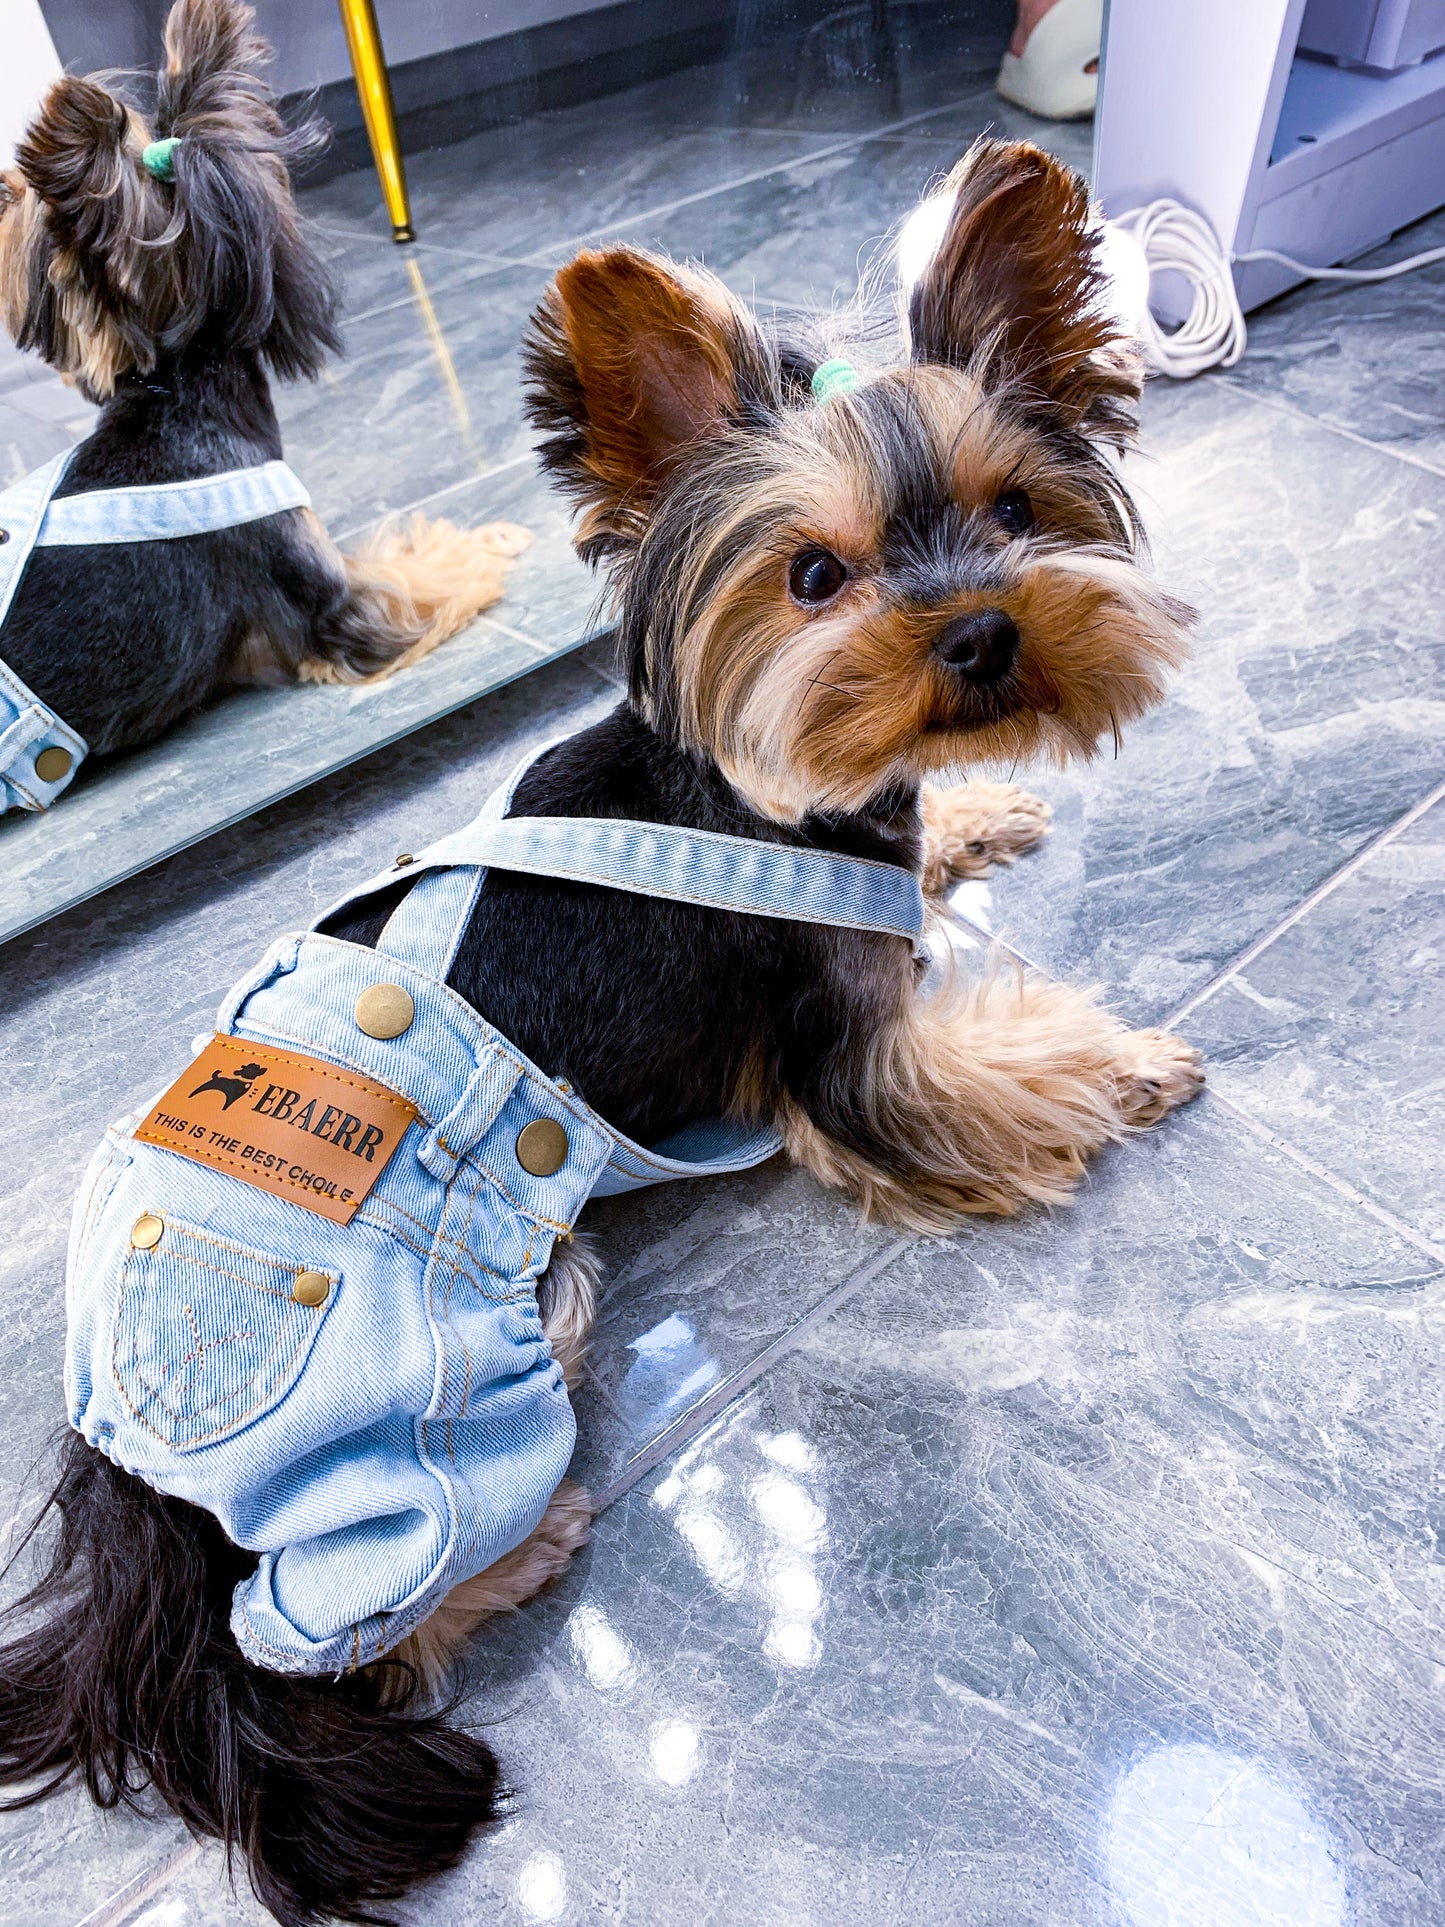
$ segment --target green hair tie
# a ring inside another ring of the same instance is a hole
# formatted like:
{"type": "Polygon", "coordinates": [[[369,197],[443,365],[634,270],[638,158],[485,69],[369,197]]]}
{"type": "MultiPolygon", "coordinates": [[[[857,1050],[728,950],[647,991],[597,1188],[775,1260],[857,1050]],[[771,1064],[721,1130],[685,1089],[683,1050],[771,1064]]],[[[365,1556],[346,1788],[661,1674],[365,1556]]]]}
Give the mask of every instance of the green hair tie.
{"type": "Polygon", "coordinates": [[[834,358],[823,363],[812,376],[811,385],[813,394],[820,403],[825,403],[836,396],[853,392],[861,386],[861,378],[852,364],[844,358],[834,358]]]}
{"type": "Polygon", "coordinates": [[[144,148],[141,158],[143,167],[155,178],[165,182],[173,182],[175,178],[173,155],[181,143],[181,137],[171,137],[150,143],[144,148]]]}

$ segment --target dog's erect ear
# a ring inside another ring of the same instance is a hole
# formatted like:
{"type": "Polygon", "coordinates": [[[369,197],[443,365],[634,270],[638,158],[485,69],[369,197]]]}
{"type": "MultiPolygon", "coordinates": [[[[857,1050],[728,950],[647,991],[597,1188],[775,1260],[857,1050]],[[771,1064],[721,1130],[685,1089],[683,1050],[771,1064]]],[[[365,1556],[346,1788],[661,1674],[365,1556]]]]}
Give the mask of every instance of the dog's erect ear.
{"type": "Polygon", "coordinates": [[[119,184],[129,119],[125,106],[97,83],[65,74],[53,84],[16,151],[19,171],[46,203],[50,212],[60,211],[67,220],[83,219],[88,203],[108,200],[119,184]]]}
{"type": "Polygon", "coordinates": [[[1134,430],[1130,404],[1138,397],[1143,369],[1127,335],[1106,307],[1108,281],[1098,259],[1099,239],[1083,182],[1071,169],[1030,143],[980,139],[951,172],[940,193],[953,196],[952,212],[941,245],[911,291],[907,313],[913,358],[968,367],[992,385],[1015,383],[1025,404],[1040,404],[1071,427],[1109,439],[1125,439],[1134,430]]]}
{"type": "Polygon", "coordinates": [[[755,388],[761,376],[760,345],[752,318],[715,277],[627,248],[583,252],[560,272],[533,316],[524,349],[530,419],[545,433],[542,462],[586,509],[576,545],[588,560],[628,549],[638,540],[657,491],[692,449],[739,419],[745,390],[755,388]]]}
{"type": "Polygon", "coordinates": [[[172,283],[173,264],[160,242],[170,214],[158,187],[139,164],[146,128],[127,106],[98,83],[66,75],[53,84],[16,150],[17,169],[44,211],[30,263],[30,286],[15,333],[19,347],[36,349],[62,373],[77,375],[92,400],[107,396],[126,367],[153,367],[152,335],[172,283]]]}

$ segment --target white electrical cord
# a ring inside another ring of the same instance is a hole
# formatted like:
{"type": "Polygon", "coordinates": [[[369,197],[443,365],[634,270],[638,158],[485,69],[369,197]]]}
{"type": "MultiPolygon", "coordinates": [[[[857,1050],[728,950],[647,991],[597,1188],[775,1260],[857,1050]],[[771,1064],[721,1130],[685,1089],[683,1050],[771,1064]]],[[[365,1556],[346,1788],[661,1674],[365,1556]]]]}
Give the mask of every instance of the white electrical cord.
{"type": "MultiPolygon", "coordinates": [[[[1165,197],[1113,219],[1111,224],[1133,237],[1143,253],[1150,276],[1169,270],[1183,276],[1193,288],[1190,312],[1178,329],[1164,330],[1145,305],[1137,326],[1149,363],[1159,371],[1182,380],[1215,366],[1232,367],[1245,351],[1247,332],[1230,265],[1210,224],[1193,210],[1165,197]]],[[[1273,260],[1310,279],[1365,283],[1382,281],[1445,259],[1444,247],[1433,249],[1387,267],[1368,270],[1316,268],[1268,248],[1234,254],[1232,261],[1273,260]]]]}
{"type": "Polygon", "coordinates": [[[1216,365],[1231,367],[1245,351],[1246,329],[1227,259],[1210,224],[1196,212],[1170,199],[1159,199],[1115,219],[1111,223],[1133,237],[1143,253],[1151,278],[1166,271],[1182,275],[1193,288],[1189,315],[1176,330],[1164,330],[1146,305],[1137,323],[1149,365],[1177,379],[1186,379],[1216,365]]]}
{"type": "Polygon", "coordinates": [[[1272,260],[1312,279],[1367,283],[1383,281],[1445,259],[1445,246],[1426,251],[1395,264],[1371,270],[1360,270],[1337,268],[1316,268],[1299,262],[1288,256],[1271,249],[1251,250],[1233,255],[1234,261],[1272,260]]]}

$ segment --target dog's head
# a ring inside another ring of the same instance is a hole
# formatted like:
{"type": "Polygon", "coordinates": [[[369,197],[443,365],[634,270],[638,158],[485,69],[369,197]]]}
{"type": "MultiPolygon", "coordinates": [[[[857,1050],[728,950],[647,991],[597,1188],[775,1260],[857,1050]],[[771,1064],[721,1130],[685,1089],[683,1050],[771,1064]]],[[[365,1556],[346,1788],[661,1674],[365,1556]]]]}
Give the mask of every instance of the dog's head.
{"type": "Polygon", "coordinates": [[[781,819],[846,808],[934,770],[1043,754],[1083,756],[1162,696],[1165,672],[1181,659],[1189,611],[1157,590],[1137,567],[1135,510],[1106,451],[1132,436],[1142,367],[1105,306],[1096,230],[1081,181],[1032,145],[980,141],[944,184],[952,204],[942,242],[907,297],[906,359],[820,401],[812,380],[827,351],[769,331],[711,275],[625,248],[583,253],[558,274],[533,322],[527,348],[532,418],[546,433],[542,459],[583,508],[577,547],[612,572],[634,700],[664,735],[714,759],[753,806],[781,819]]]}
{"type": "Polygon", "coordinates": [[[283,376],[311,375],[337,346],[334,288],[302,232],[289,185],[289,166],[325,140],[316,123],[287,131],[259,74],[271,52],[252,32],[253,11],[236,0],[176,0],[165,29],[166,62],[156,79],[154,118],[98,80],[65,76],[53,85],[18,148],[15,167],[0,173],[0,320],[21,348],[33,348],[94,399],[104,399],[130,370],[144,375],[187,350],[219,359],[241,351],[259,352],[283,376]],[[175,141],[168,153],[145,155],[154,140],[175,141]]]}

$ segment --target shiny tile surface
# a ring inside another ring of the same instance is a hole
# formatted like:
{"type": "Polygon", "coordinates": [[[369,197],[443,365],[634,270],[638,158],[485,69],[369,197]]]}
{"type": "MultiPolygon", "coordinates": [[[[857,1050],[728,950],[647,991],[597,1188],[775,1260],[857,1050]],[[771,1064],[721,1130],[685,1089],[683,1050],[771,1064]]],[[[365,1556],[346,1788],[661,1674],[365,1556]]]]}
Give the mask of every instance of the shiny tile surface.
{"type": "MultiPolygon", "coordinates": [[[[1445,348],[1438,323],[1445,282],[1445,260],[1385,282],[1358,286],[1312,283],[1279,299],[1248,317],[1249,350],[1230,378],[1241,386],[1346,428],[1395,453],[1445,474],[1445,348]]],[[[1369,271],[1445,246],[1444,210],[1400,232],[1387,244],[1348,266],[1369,271]]]]}
{"type": "Polygon", "coordinates": [[[1441,1127],[1445,1062],[1445,803],[1439,802],[1374,852],[1351,874],[1218,989],[1189,1019],[1189,1032],[1210,1057],[1212,1084],[1251,1115],[1295,1143],[1309,1144],[1321,1160],[1438,1244],[1445,1245],[1445,1159],[1441,1127]]]}
{"type": "Polygon", "coordinates": [[[1026,782],[1054,805],[1054,828],[1039,850],[980,894],[979,914],[1048,969],[1103,984],[1135,1021],[1156,1021],[1186,1000],[1369,840],[1426,795],[1444,772],[1445,700],[1439,608],[1445,593],[1445,481],[1253,400],[1206,376],[1191,385],[1153,384],[1145,398],[1143,451],[1126,465],[1153,542],[1155,572],[1201,611],[1191,659],[1168,702],[1126,732],[1120,755],[1059,773],[1028,771],[1026,782]]]}
{"type": "Polygon", "coordinates": [[[1208,1107],[1105,1165],[1073,1213],[921,1246],[806,1338],[745,1400],[614,1509],[583,1566],[488,1655],[478,1700],[524,1791],[514,1824],[404,1917],[638,1920],[1044,1923],[1424,1927],[1445,1897],[1437,1844],[1443,1809],[1426,1687],[1445,1627],[1425,1473],[1439,1441],[1442,1276],[1208,1107]]]}

